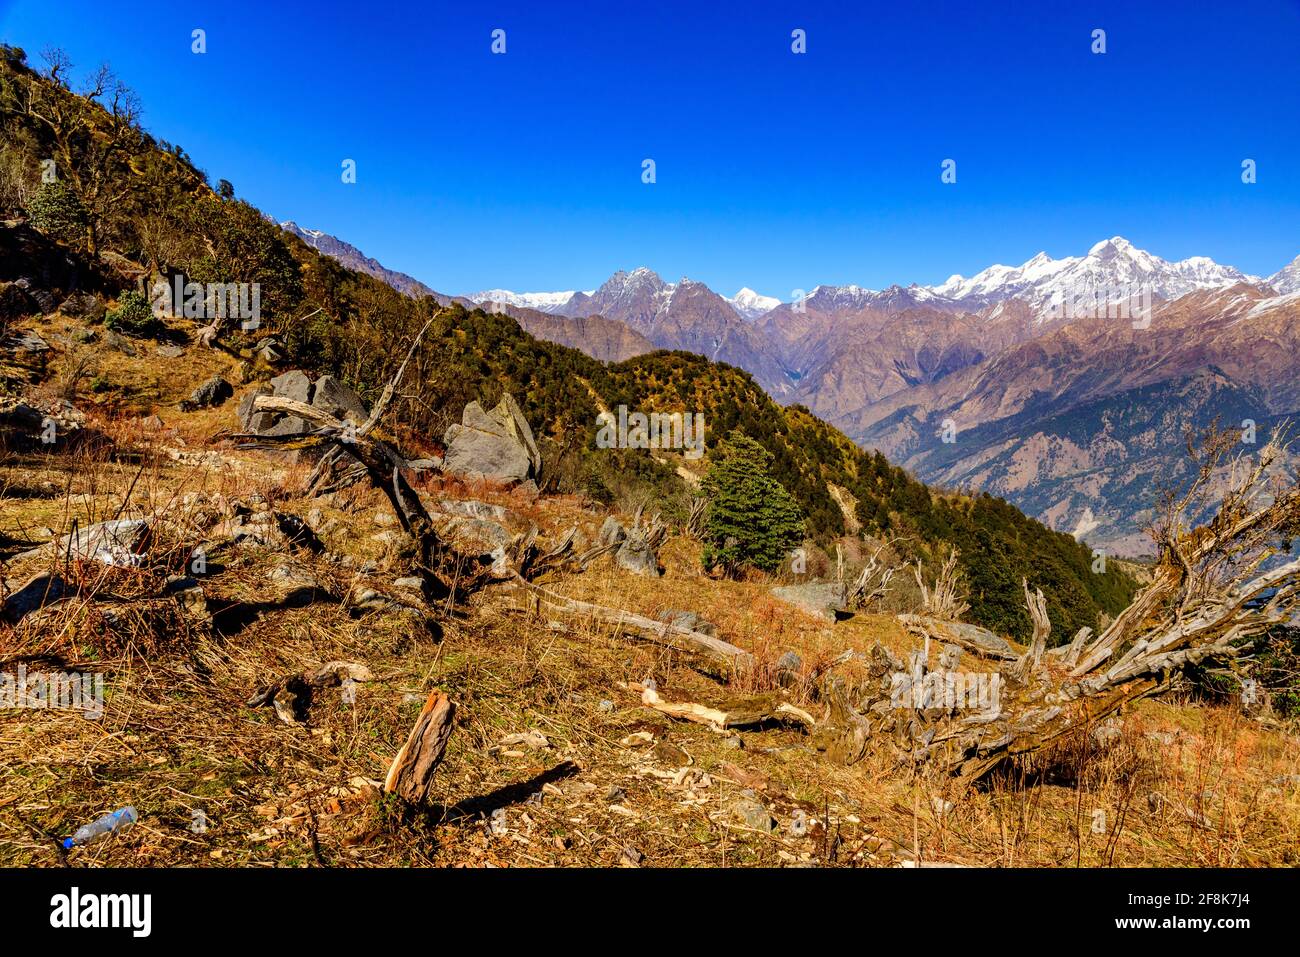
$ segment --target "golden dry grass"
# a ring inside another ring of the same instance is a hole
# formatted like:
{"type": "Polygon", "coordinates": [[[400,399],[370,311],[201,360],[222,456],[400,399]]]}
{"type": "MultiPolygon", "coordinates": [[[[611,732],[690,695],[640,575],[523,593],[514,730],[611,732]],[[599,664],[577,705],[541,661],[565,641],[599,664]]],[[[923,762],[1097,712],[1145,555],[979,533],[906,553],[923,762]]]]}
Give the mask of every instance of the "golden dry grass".
{"type": "MultiPolygon", "coordinates": [[[[134,803],[141,823],[116,839],[71,853],[75,865],[314,866],[602,866],[893,865],[910,859],[987,866],[1246,866],[1294,864],[1300,830],[1300,755],[1294,732],[1249,720],[1235,709],[1182,700],[1144,701],[1124,716],[1120,741],[1102,754],[1079,741],[1038,763],[959,794],[950,780],[898,766],[883,749],[852,768],[831,764],[798,729],[776,726],[735,735],[676,721],[642,706],[632,684],[652,677],[664,699],[714,704],[737,692],[778,688],[775,661],[788,650],[799,654],[807,675],[849,647],[865,652],[877,641],[902,654],[912,641],[890,616],[867,613],[833,627],[774,600],[766,581],[721,581],[700,575],[698,543],[674,537],[663,550],[664,578],[648,583],[601,561],[587,573],[548,582],[558,593],[654,616],[671,609],[696,610],[759,661],[754,673],[728,687],[671,650],[614,637],[603,624],[538,616],[520,594],[494,586],[444,621],[440,641],[395,614],[353,615],[344,598],[359,585],[385,590],[403,569],[401,555],[375,540],[386,505],[375,491],[358,487],[316,503],[295,496],[306,468],[258,454],[218,450],[219,465],[202,456],[204,436],[233,425],[233,401],[218,410],[178,418],[175,433],[142,432],[133,416],[96,416],[95,425],[135,452],[128,462],[102,454],[32,456],[0,467],[0,533],[25,540],[112,516],[164,512],[183,530],[193,509],[254,496],[299,515],[319,506],[327,548],[374,562],[350,568],[302,553],[292,558],[318,575],[333,597],[306,607],[235,616],[222,634],[199,626],[169,630],[160,644],[102,641],[96,627],[0,631],[0,657],[52,655],[41,667],[77,667],[106,674],[106,713],[96,722],[62,711],[0,710],[0,864],[50,866],[65,862],[56,841],[109,809],[134,803]],[[457,723],[430,807],[415,813],[378,796],[375,788],[432,688],[446,690],[458,707],[457,723]],[[338,687],[316,691],[304,724],[287,725],[246,701],[269,682],[335,660],[363,662],[375,674],[348,703],[338,687]],[[746,789],[760,798],[779,823],[772,835],[748,830],[731,812],[746,789]],[[546,748],[502,744],[503,737],[531,729],[547,736],[546,748]],[[812,825],[802,837],[789,829],[799,811],[812,825]]],[[[570,499],[533,501],[517,492],[434,480],[424,488],[429,501],[468,495],[512,509],[512,530],[536,523],[549,536],[577,523],[590,541],[603,518],[570,499]]],[[[210,608],[252,608],[268,598],[267,573],[289,555],[247,547],[225,557],[225,570],[205,582],[210,608]]],[[[156,583],[85,567],[65,570],[86,588],[145,591],[156,583]]],[[[49,558],[12,563],[5,577],[22,578],[48,565],[49,558]]]]}

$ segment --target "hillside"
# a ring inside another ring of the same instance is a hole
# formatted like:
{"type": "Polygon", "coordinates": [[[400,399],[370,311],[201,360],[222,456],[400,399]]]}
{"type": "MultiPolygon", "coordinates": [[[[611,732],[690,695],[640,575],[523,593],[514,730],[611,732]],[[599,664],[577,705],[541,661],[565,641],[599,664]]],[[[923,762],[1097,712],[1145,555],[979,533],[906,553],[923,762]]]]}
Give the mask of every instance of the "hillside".
{"type": "MultiPolygon", "coordinates": [[[[392,415],[418,446],[433,448],[470,400],[494,404],[505,391],[514,394],[543,439],[546,490],[563,494],[585,493],[607,503],[657,500],[668,514],[684,512],[690,493],[672,466],[636,449],[596,450],[597,414],[615,408],[703,413],[711,443],[740,428],[773,454],[773,472],[802,505],[811,539],[826,547],[846,532],[846,517],[829,485],[845,488],[856,501],[852,518],[866,531],[898,540],[904,554],[929,561],[953,543],[962,548],[961,564],[973,586],[972,613],[977,623],[1024,636],[1031,627],[1019,597],[1019,580],[1031,574],[1049,596],[1061,628],[1076,629],[1124,606],[1134,586],[1117,567],[1093,575],[1089,550],[992,499],[936,496],[901,470],[854,447],[845,436],[799,408],[783,409],[741,370],[682,353],[658,353],[607,366],[577,351],[532,338],[508,315],[467,310],[455,300],[444,306],[431,295],[414,300],[369,273],[356,272],[271,223],[249,204],[213,192],[178,147],[163,148],[128,123],[102,174],[123,198],[110,206],[79,211],[109,251],[140,271],[220,282],[257,282],[261,287],[262,320],[255,333],[231,329],[226,338],[249,356],[259,338],[279,336],[284,352],[273,365],[254,357],[243,377],[259,379],[291,366],[335,375],[371,402],[402,360],[393,344],[409,341],[426,320],[437,317],[412,362],[412,377],[421,387],[394,404],[392,415]]],[[[12,195],[63,195],[33,180],[42,151],[77,148],[75,142],[51,143],[63,136],[20,108],[33,95],[47,98],[87,130],[113,128],[114,118],[11,61],[3,67],[4,123],[17,147],[6,169],[12,195]]],[[[658,309],[684,298],[718,314],[729,306],[709,306],[706,288],[686,282],[668,289],[653,276],[635,272],[599,290],[594,299],[652,328],[658,309]]],[[[738,320],[740,333],[752,334],[752,326],[738,320]]]]}

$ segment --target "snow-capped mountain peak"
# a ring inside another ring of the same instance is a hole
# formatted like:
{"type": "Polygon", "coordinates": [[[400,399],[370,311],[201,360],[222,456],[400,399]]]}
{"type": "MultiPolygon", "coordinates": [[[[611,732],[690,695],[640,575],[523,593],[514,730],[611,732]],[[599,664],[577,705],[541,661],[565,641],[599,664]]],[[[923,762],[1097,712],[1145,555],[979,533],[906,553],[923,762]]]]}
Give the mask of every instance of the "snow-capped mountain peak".
{"type": "Polygon", "coordinates": [[[465,297],[477,304],[488,303],[498,303],[527,308],[549,313],[554,313],[562,309],[576,295],[574,290],[551,292],[529,292],[519,293],[503,289],[493,289],[470,294],[465,297]]]}
{"type": "Polygon", "coordinates": [[[759,318],[769,312],[780,304],[780,300],[776,298],[762,295],[747,287],[743,287],[732,297],[725,299],[744,319],[752,321],[759,318]]]}
{"type": "Polygon", "coordinates": [[[1122,236],[1114,236],[1094,244],[1085,256],[1054,259],[1045,252],[1039,253],[1019,267],[994,265],[967,279],[958,274],[929,290],[938,295],[957,300],[970,300],[985,305],[1017,297],[1047,314],[1050,304],[1081,295],[1122,296],[1125,290],[1166,299],[1173,299],[1195,290],[1228,286],[1238,283],[1260,283],[1260,279],[1200,255],[1172,263],[1136,247],[1122,236]]]}
{"type": "Polygon", "coordinates": [[[1269,284],[1281,294],[1288,295],[1295,293],[1300,293],[1300,256],[1298,256],[1292,262],[1267,279],[1269,284]]]}

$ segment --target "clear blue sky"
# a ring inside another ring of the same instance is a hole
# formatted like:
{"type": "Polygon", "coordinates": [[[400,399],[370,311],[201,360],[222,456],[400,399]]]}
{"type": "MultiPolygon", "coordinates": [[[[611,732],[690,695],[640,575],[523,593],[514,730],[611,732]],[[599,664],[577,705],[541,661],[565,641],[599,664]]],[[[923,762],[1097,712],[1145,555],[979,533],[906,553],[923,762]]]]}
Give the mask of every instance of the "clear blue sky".
{"type": "Polygon", "coordinates": [[[107,60],[142,97],[150,132],[183,146],[210,177],[231,179],[240,195],[276,216],[333,233],[444,292],[592,288],[616,269],[647,265],[672,280],[686,274],[730,295],[743,284],[781,298],[820,283],[932,283],[997,262],[1020,263],[1040,250],[1068,256],[1116,233],[1167,259],[1203,254],[1253,273],[1270,274],[1300,253],[1300,0],[1218,3],[795,3],[349,3],[0,0],[0,37],[35,53],[50,44],[65,48],[81,71],[107,60]],[[1090,53],[1092,29],[1106,29],[1108,53],[1090,53]],[[808,31],[806,55],[789,50],[794,27],[808,31]],[[357,161],[357,185],[339,182],[344,158],[357,161]],[[940,163],[957,160],[957,184],[940,183],[940,163]],[[207,54],[189,52],[194,28],[207,31],[207,54]],[[489,52],[494,28],[506,29],[507,54],[489,52]],[[1257,184],[1240,183],[1244,158],[1258,162],[1257,184]],[[657,161],[657,184],[640,182],[645,157],[657,161]]]}

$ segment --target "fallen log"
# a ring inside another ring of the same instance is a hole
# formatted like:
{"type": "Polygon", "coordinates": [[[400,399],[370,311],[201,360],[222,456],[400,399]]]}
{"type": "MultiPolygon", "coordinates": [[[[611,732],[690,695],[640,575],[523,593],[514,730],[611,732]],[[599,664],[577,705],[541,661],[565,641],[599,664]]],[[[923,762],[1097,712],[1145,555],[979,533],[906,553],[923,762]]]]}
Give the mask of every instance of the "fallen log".
{"type": "Polygon", "coordinates": [[[431,692],[405,743],[396,755],[387,773],[384,786],[385,793],[395,793],[411,804],[422,804],[428,797],[434,774],[443,757],[453,726],[455,707],[448,697],[436,690],[431,692]]]}
{"type": "Polygon", "coordinates": [[[669,716],[711,726],[718,730],[759,725],[769,721],[794,721],[809,729],[816,727],[816,721],[809,713],[771,694],[731,700],[720,708],[713,708],[689,702],[668,702],[663,700],[653,688],[644,688],[641,700],[644,705],[669,716]]]}
{"type": "Polygon", "coordinates": [[[1016,651],[1005,639],[989,630],[967,623],[946,620],[927,615],[909,614],[899,614],[897,619],[909,633],[922,638],[929,637],[939,641],[954,644],[982,657],[1004,661],[1015,661],[1018,657],[1016,651]]]}
{"type": "Polygon", "coordinates": [[[750,653],[722,640],[698,631],[680,627],[626,611],[567,598],[542,588],[517,575],[516,580],[539,598],[540,603],[555,611],[565,614],[585,616],[614,626],[616,632],[682,651],[693,653],[710,659],[734,670],[746,670],[753,667],[754,659],[750,653]]]}

